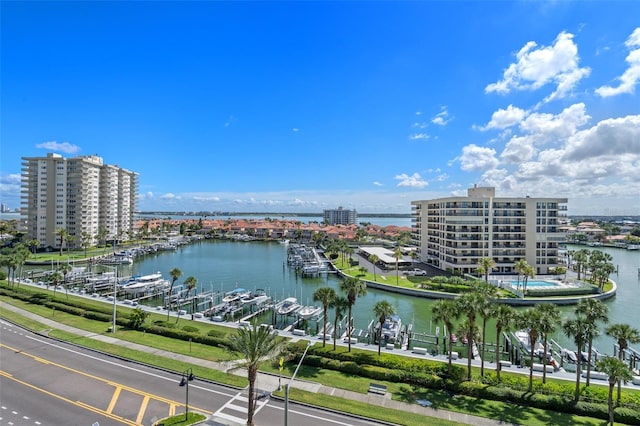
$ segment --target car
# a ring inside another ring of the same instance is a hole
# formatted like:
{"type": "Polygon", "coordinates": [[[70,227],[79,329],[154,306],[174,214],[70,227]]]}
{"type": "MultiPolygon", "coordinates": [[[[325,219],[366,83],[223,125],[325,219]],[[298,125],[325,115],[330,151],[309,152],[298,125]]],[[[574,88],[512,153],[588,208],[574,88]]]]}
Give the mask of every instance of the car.
{"type": "Polygon", "coordinates": [[[406,275],[413,276],[426,276],[427,274],[428,273],[424,270],[419,268],[414,268],[406,272],[406,275]]]}

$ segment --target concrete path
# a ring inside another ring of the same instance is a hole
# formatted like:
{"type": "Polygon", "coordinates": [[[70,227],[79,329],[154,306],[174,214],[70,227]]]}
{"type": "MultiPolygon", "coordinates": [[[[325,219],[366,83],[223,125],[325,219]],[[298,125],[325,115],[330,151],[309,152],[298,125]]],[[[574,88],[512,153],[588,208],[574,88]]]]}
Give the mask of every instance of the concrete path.
{"type": "MultiPolygon", "coordinates": [[[[373,394],[364,394],[326,386],[313,382],[297,379],[290,383],[290,387],[316,393],[320,393],[358,401],[381,407],[420,414],[430,417],[434,417],[477,426],[511,424],[490,419],[444,410],[392,400],[389,392],[385,396],[373,394]]],[[[242,376],[247,376],[244,368],[236,368],[233,363],[226,363],[214,362],[188,356],[154,348],[127,341],[121,340],[108,335],[98,334],[68,326],[0,301],[0,309],[5,309],[34,320],[52,329],[62,330],[66,332],[116,345],[123,346],[135,350],[169,358],[210,368],[228,372],[242,376]]],[[[255,386],[260,389],[271,392],[277,390],[279,385],[278,376],[260,372],[255,386]]],[[[284,377],[281,382],[283,386],[289,379],[284,377]]],[[[221,423],[217,419],[215,424],[231,425],[229,423],[221,423]]]]}

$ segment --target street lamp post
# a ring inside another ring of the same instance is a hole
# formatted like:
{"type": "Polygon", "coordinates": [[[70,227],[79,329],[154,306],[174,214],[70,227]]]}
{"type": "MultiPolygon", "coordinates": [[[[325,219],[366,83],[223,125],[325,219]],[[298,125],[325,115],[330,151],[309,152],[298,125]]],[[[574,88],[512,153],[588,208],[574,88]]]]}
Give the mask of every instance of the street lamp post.
{"type": "Polygon", "coordinates": [[[184,371],[180,382],[178,386],[185,386],[186,388],[185,414],[185,422],[189,421],[188,420],[189,402],[189,381],[194,380],[194,376],[192,370],[192,368],[188,368],[188,369],[184,371]]]}
{"type": "Polygon", "coordinates": [[[112,333],[115,334],[116,330],[116,320],[117,304],[116,306],[117,298],[117,294],[118,274],[118,270],[117,265],[113,266],[107,265],[100,265],[107,268],[113,268],[115,271],[114,283],[113,288],[113,308],[112,329],[112,333]]]}
{"type": "Polygon", "coordinates": [[[284,413],[284,426],[288,426],[288,415],[289,395],[289,391],[290,385],[294,380],[306,354],[309,348],[313,345],[313,341],[309,341],[307,346],[305,349],[297,367],[288,383],[285,384],[285,390],[284,413]]]}

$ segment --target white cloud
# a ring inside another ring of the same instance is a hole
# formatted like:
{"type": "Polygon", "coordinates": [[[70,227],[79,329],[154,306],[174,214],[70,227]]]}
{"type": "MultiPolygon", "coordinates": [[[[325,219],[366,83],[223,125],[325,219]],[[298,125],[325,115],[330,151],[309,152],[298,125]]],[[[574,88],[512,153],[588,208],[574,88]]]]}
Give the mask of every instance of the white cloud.
{"type": "Polygon", "coordinates": [[[64,142],[60,143],[55,141],[48,141],[36,145],[36,148],[39,148],[53,151],[57,151],[69,154],[73,154],[80,151],[80,147],[76,145],[72,144],[68,142],[64,142]]]}
{"type": "Polygon", "coordinates": [[[446,106],[445,106],[441,108],[441,112],[440,112],[434,116],[431,120],[432,123],[437,125],[444,126],[448,124],[453,118],[449,113],[446,106]]]}
{"type": "Polygon", "coordinates": [[[474,144],[471,144],[464,147],[462,154],[458,159],[460,161],[462,170],[467,171],[482,171],[498,167],[499,161],[496,157],[496,151],[491,148],[481,147],[474,144]]]}
{"type": "Polygon", "coordinates": [[[413,133],[415,134],[411,134],[409,137],[410,140],[416,140],[429,139],[430,136],[428,134],[424,133],[413,133]]]}
{"type": "Polygon", "coordinates": [[[512,126],[519,123],[526,115],[528,113],[526,111],[520,108],[514,106],[510,104],[506,109],[500,109],[494,112],[490,121],[486,126],[477,128],[480,130],[499,129],[504,129],[512,126]]]}
{"type": "Polygon", "coordinates": [[[580,68],[578,65],[579,61],[577,45],[573,41],[573,35],[562,31],[557,37],[552,46],[542,46],[538,48],[537,42],[531,41],[525,44],[516,55],[517,62],[511,64],[504,72],[502,80],[488,85],[485,89],[486,93],[496,92],[502,94],[508,94],[512,89],[521,90],[536,90],[550,83],[556,84],[556,89],[542,101],[547,102],[565,97],[577,84],[581,79],[589,75],[590,71],[588,67],[580,68]]]}
{"type": "Polygon", "coordinates": [[[399,187],[404,187],[423,188],[427,186],[428,182],[422,179],[421,175],[419,173],[415,173],[410,176],[406,174],[395,175],[395,179],[401,181],[396,185],[399,187]]]}
{"type": "Polygon", "coordinates": [[[160,198],[164,200],[177,200],[181,198],[181,197],[172,193],[167,193],[160,196],[160,198]]]}
{"type": "Polygon", "coordinates": [[[417,116],[421,116],[422,114],[422,112],[420,111],[416,111],[415,114],[417,116]]]}
{"type": "Polygon", "coordinates": [[[377,181],[374,181],[373,184],[374,186],[378,186],[379,187],[384,186],[383,184],[377,181]]]}
{"type": "Polygon", "coordinates": [[[411,127],[414,128],[416,128],[423,129],[427,127],[427,123],[423,122],[414,122],[411,127]]]}
{"type": "Polygon", "coordinates": [[[292,131],[294,132],[298,132],[299,130],[299,128],[293,128],[292,131]]]}
{"type": "Polygon", "coordinates": [[[608,97],[623,94],[630,94],[634,93],[636,84],[640,81],[640,26],[634,30],[625,43],[630,51],[629,55],[625,59],[629,66],[620,77],[616,78],[621,82],[617,87],[605,86],[596,89],[596,93],[602,97],[608,97]]]}

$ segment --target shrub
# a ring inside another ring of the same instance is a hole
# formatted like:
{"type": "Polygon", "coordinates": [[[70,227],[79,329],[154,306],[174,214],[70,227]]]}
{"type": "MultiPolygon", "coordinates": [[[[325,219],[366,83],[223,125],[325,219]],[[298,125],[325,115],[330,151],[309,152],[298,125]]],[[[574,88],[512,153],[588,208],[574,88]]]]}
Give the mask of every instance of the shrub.
{"type": "Polygon", "coordinates": [[[186,326],[182,327],[182,330],[188,333],[199,333],[199,328],[189,325],[184,325],[186,326]]]}

